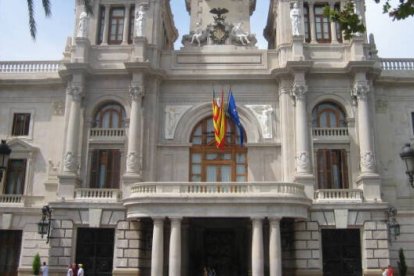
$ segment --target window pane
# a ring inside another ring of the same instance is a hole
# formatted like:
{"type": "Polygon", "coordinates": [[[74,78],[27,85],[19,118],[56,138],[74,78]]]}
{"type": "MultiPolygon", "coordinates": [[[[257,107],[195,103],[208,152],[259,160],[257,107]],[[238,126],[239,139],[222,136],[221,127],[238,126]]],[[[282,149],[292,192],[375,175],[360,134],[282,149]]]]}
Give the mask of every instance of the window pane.
{"type": "Polygon", "coordinates": [[[193,175],[191,181],[194,182],[201,182],[201,176],[199,175],[193,175]]]}
{"type": "Polygon", "coordinates": [[[193,137],[192,142],[194,144],[198,145],[202,144],[202,140],[201,137],[193,137]]]}
{"type": "Polygon", "coordinates": [[[216,182],[217,178],[217,170],[216,166],[207,166],[207,182],[216,182]]]}
{"type": "Polygon", "coordinates": [[[246,182],[247,181],[245,176],[237,176],[236,181],[237,182],[246,182]]]}
{"type": "Polygon", "coordinates": [[[231,154],[223,154],[223,160],[231,160],[231,154]]]}
{"type": "Polygon", "coordinates": [[[200,174],[201,172],[201,166],[199,165],[193,165],[192,168],[192,173],[195,174],[200,174]]]}
{"type": "Polygon", "coordinates": [[[193,154],[192,157],[192,162],[195,163],[201,163],[201,154],[193,154]]]}
{"type": "Polygon", "coordinates": [[[230,182],[231,180],[231,167],[229,166],[222,166],[221,169],[221,181],[224,182],[230,182]]]}
{"type": "Polygon", "coordinates": [[[26,160],[24,159],[10,159],[8,164],[8,168],[6,172],[6,179],[4,191],[5,194],[24,194],[24,189],[26,169],[26,160]]]}
{"type": "Polygon", "coordinates": [[[30,120],[30,113],[16,113],[14,114],[12,130],[12,135],[17,136],[24,136],[29,134],[30,120]]]}
{"type": "Polygon", "coordinates": [[[209,160],[213,160],[217,159],[218,155],[216,154],[207,154],[206,159],[209,160]]]}
{"type": "Polygon", "coordinates": [[[237,168],[236,173],[239,174],[244,174],[245,172],[245,166],[243,165],[237,165],[237,168]]]}
{"type": "Polygon", "coordinates": [[[245,161],[245,154],[237,154],[237,160],[236,158],[237,162],[238,163],[244,163],[245,161]]]}

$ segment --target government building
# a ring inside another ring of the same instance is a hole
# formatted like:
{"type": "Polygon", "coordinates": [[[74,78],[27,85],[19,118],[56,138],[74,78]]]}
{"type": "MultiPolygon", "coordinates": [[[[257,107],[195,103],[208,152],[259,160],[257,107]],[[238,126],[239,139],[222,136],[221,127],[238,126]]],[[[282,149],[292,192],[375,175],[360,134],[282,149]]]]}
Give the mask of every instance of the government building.
{"type": "MultiPolygon", "coordinates": [[[[87,276],[346,276],[379,275],[390,263],[397,274],[400,248],[404,254],[409,273],[414,274],[414,192],[412,159],[414,152],[408,145],[414,138],[414,59],[381,59],[372,36],[361,32],[346,40],[337,24],[323,15],[324,5],[339,10],[346,1],[271,0],[263,33],[268,43],[268,49],[258,49],[256,35],[251,32],[251,17],[256,7],[256,0],[184,0],[190,17],[188,32],[182,36],[182,47],[175,51],[173,45],[178,36],[169,0],[93,0],[93,14],[87,14],[81,0],[76,0],[75,25],[72,37],[62,43],[63,59],[52,61],[0,61],[0,133],[1,143],[0,222],[0,276],[33,275],[32,262],[36,254],[48,264],[50,276],[65,275],[70,263],[82,263],[87,276]],[[213,102],[227,120],[219,129],[212,110],[213,102]],[[222,134],[222,145],[215,145],[222,134]]],[[[356,0],[355,12],[365,23],[365,2],[356,0]]]]}

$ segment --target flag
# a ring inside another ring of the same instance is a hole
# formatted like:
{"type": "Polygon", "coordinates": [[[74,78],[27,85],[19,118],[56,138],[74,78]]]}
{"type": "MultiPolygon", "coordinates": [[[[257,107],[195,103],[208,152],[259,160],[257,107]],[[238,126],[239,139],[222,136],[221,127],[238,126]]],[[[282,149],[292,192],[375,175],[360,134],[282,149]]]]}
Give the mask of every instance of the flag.
{"type": "Polygon", "coordinates": [[[212,103],[213,119],[214,133],[215,135],[216,147],[220,149],[224,147],[226,132],[226,116],[224,108],[224,93],[222,90],[222,95],[221,100],[219,97],[215,98],[215,93],[213,89],[213,99],[212,103]]]}
{"type": "Polygon", "coordinates": [[[228,102],[227,111],[229,118],[231,118],[238,128],[240,133],[240,145],[243,146],[244,130],[241,124],[239,116],[237,110],[237,108],[235,100],[231,90],[229,90],[228,102]]]}

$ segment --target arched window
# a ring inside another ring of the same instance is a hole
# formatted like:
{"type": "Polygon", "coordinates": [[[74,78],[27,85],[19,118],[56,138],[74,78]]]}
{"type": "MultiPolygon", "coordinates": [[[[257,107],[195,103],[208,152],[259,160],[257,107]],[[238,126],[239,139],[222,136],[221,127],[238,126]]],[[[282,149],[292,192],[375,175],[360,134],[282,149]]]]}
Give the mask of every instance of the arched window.
{"type": "Polygon", "coordinates": [[[190,181],[195,182],[247,182],[247,148],[239,144],[240,138],[238,128],[231,120],[227,120],[226,142],[223,149],[217,149],[215,145],[214,132],[212,117],[208,117],[199,122],[192,132],[191,141],[192,145],[190,149],[190,181]]]}
{"type": "Polygon", "coordinates": [[[97,112],[94,119],[94,123],[93,127],[100,128],[124,128],[125,126],[125,111],[123,107],[119,104],[117,103],[109,103],[104,105],[97,111],[97,112]]]}
{"type": "Polygon", "coordinates": [[[319,104],[313,109],[312,116],[312,123],[313,127],[324,128],[329,128],[346,127],[346,118],[345,114],[341,108],[336,104],[332,102],[324,102],[319,104]]]}

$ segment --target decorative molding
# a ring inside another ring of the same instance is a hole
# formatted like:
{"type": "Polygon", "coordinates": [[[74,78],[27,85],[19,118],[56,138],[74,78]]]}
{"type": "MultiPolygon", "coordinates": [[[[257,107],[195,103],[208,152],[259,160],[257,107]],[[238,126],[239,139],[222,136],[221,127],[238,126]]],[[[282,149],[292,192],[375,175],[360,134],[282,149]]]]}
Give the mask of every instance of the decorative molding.
{"type": "Polygon", "coordinates": [[[56,101],[52,103],[53,113],[53,115],[60,116],[62,116],[63,115],[65,110],[65,106],[63,101],[56,101]]]}
{"type": "Polygon", "coordinates": [[[129,88],[129,92],[132,100],[135,101],[139,101],[143,98],[145,93],[144,92],[144,87],[141,85],[131,85],[129,88]]]}
{"type": "Polygon", "coordinates": [[[61,162],[53,162],[52,160],[48,160],[48,173],[49,177],[52,176],[57,176],[59,171],[60,163],[61,162]]]}
{"type": "Polygon", "coordinates": [[[269,139],[273,138],[272,120],[271,113],[272,115],[274,108],[270,105],[244,105],[251,110],[257,119],[260,125],[262,131],[262,135],[264,139],[269,139]]]}
{"type": "Polygon", "coordinates": [[[74,172],[76,172],[78,168],[78,164],[77,159],[72,152],[68,152],[65,154],[64,161],[64,165],[65,171],[74,172]]]}
{"type": "Polygon", "coordinates": [[[79,84],[73,83],[69,83],[66,91],[67,93],[67,94],[71,96],[73,101],[78,102],[80,102],[82,99],[84,94],[83,91],[82,85],[78,83],[79,84]]]}
{"type": "Polygon", "coordinates": [[[127,156],[127,172],[135,173],[139,164],[138,165],[139,158],[137,157],[139,157],[137,152],[129,152],[127,156]]]}
{"type": "Polygon", "coordinates": [[[370,171],[374,171],[375,169],[375,157],[373,152],[366,152],[362,154],[361,155],[361,164],[362,168],[367,170],[370,171]]]}
{"type": "Polygon", "coordinates": [[[303,82],[295,82],[292,87],[292,96],[294,96],[297,101],[301,101],[305,99],[305,95],[308,90],[308,89],[307,85],[303,82]]]}
{"type": "Polygon", "coordinates": [[[296,162],[297,168],[299,168],[302,170],[300,171],[306,170],[308,169],[310,164],[310,160],[309,153],[307,152],[298,152],[296,158],[296,162]]]}
{"type": "Polygon", "coordinates": [[[178,124],[178,123],[186,111],[192,107],[192,105],[166,105],[165,110],[165,127],[164,131],[165,135],[165,139],[174,139],[174,136],[176,128],[178,124]]]}
{"type": "Polygon", "coordinates": [[[367,81],[356,81],[352,90],[352,96],[357,97],[357,99],[361,101],[365,101],[367,98],[368,93],[370,92],[370,88],[367,81]]]}

